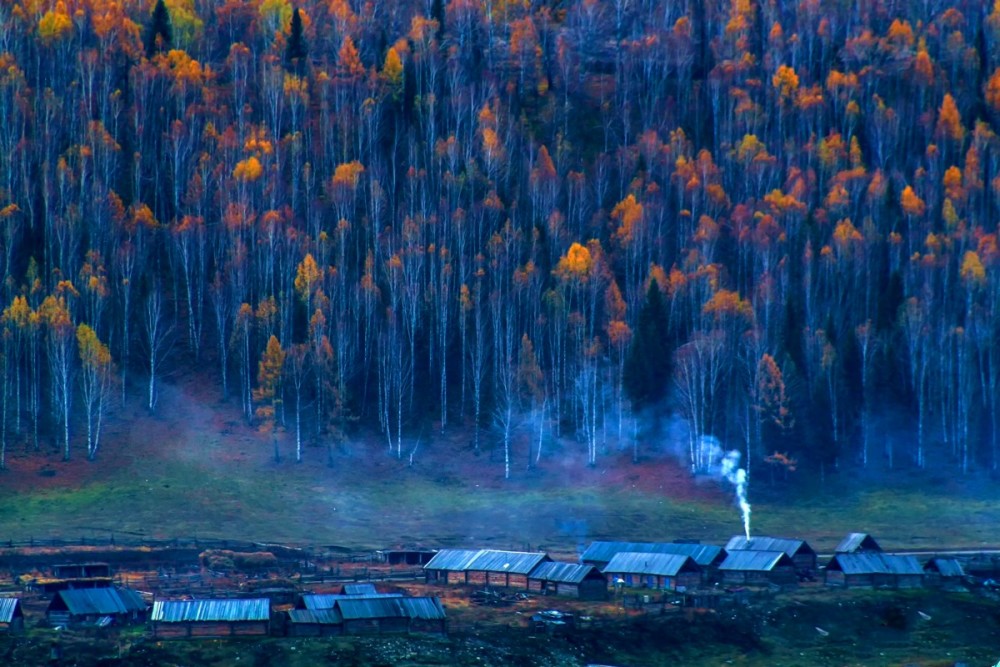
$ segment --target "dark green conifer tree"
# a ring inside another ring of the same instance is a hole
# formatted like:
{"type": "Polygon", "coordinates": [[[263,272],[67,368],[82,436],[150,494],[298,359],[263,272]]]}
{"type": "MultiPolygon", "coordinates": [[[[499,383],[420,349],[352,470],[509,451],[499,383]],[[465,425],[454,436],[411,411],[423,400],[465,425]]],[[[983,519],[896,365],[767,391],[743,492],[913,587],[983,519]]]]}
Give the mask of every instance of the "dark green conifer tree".
{"type": "Polygon", "coordinates": [[[304,68],[308,52],[307,44],[305,39],[303,25],[300,10],[295,8],[291,17],[290,30],[286,48],[285,59],[287,68],[297,73],[301,73],[304,68]]]}
{"type": "Polygon", "coordinates": [[[144,36],[144,44],[147,57],[152,57],[156,52],[168,50],[173,46],[173,35],[171,19],[167,8],[163,0],[158,0],[151,15],[151,19],[144,36]]]}
{"type": "Polygon", "coordinates": [[[658,285],[654,279],[650,284],[645,301],[639,313],[636,330],[625,362],[623,379],[625,390],[633,404],[638,408],[654,403],[665,395],[669,385],[671,368],[671,356],[669,347],[667,311],[658,285]]]}

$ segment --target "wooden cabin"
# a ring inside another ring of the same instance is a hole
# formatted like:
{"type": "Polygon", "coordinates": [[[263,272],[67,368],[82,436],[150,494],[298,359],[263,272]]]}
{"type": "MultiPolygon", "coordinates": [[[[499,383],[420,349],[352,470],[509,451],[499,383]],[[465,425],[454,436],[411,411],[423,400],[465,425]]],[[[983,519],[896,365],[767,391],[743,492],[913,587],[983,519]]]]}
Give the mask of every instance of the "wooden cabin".
{"type": "Polygon", "coordinates": [[[723,583],[738,585],[775,585],[783,587],[796,587],[799,579],[795,562],[785,551],[767,551],[735,550],[730,552],[719,568],[723,583]]]}
{"type": "Polygon", "coordinates": [[[154,602],[151,616],[153,635],[159,638],[248,636],[270,634],[270,601],[266,598],[247,599],[158,600],[154,602]]]}
{"type": "Polygon", "coordinates": [[[302,637],[335,636],[343,633],[343,620],[338,609],[321,609],[317,610],[299,609],[293,609],[288,612],[288,620],[286,627],[288,636],[302,637]]]}
{"type": "Polygon", "coordinates": [[[608,596],[607,578],[594,566],[550,561],[542,563],[528,576],[528,589],[544,595],[555,595],[573,597],[581,600],[598,601],[606,600],[608,596]]]}
{"type": "Polygon", "coordinates": [[[801,577],[810,577],[817,572],[817,553],[803,540],[769,537],[753,537],[749,539],[739,534],[730,539],[725,548],[730,555],[735,551],[756,551],[771,552],[778,551],[786,553],[793,561],[797,574],[801,577]]]}
{"type": "Polygon", "coordinates": [[[872,536],[866,533],[849,533],[838,545],[835,550],[835,553],[882,552],[882,549],[872,536]]]}
{"type": "Polygon", "coordinates": [[[425,579],[426,583],[438,582],[447,584],[463,582],[468,584],[468,578],[466,567],[480,552],[480,550],[456,549],[444,549],[437,552],[433,558],[424,566],[425,579]]]}
{"type": "Polygon", "coordinates": [[[528,576],[540,563],[552,560],[547,554],[538,552],[519,552],[495,550],[441,550],[424,567],[426,582],[441,581],[448,584],[450,576],[454,580],[461,574],[461,581],[467,584],[473,583],[488,586],[519,586],[528,588],[528,576]]]}
{"type": "Polygon", "coordinates": [[[581,563],[594,566],[602,571],[617,553],[648,553],[671,554],[690,556],[702,569],[705,582],[712,580],[719,566],[726,556],[725,552],[720,546],[688,542],[669,542],[647,543],[597,541],[590,544],[581,557],[581,563]]]}
{"type": "Polygon", "coordinates": [[[824,583],[828,586],[851,588],[915,588],[923,586],[924,571],[915,557],[872,552],[866,553],[861,552],[846,554],[836,554],[824,570],[824,583]]]}
{"type": "Polygon", "coordinates": [[[20,599],[15,597],[0,597],[0,633],[15,633],[23,631],[24,627],[24,616],[20,599]]]}
{"type": "Polygon", "coordinates": [[[964,587],[966,574],[960,561],[954,558],[933,558],[925,564],[923,568],[925,579],[925,584],[930,587],[941,588],[948,590],[952,590],[964,587]]]}
{"type": "Polygon", "coordinates": [[[689,556],[674,554],[636,553],[623,552],[616,554],[603,570],[604,574],[614,585],[620,581],[625,587],[642,587],[654,589],[671,590],[694,588],[702,583],[702,568],[689,556]]]}
{"type": "Polygon", "coordinates": [[[138,593],[129,589],[107,587],[97,588],[67,589],[56,592],[46,611],[46,617],[51,626],[104,626],[113,624],[126,625],[145,622],[147,605],[138,593]]]}

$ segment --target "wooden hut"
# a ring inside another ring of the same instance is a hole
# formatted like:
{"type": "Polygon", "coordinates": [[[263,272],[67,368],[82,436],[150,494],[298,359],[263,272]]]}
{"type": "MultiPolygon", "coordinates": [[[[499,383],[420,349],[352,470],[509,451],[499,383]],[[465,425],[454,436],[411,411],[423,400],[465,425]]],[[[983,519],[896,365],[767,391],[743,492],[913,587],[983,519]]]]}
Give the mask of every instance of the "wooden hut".
{"type": "Polygon", "coordinates": [[[602,571],[617,553],[651,553],[684,555],[689,556],[701,567],[707,578],[715,571],[724,559],[726,554],[720,546],[685,542],[639,543],[627,542],[597,541],[590,544],[581,557],[581,563],[595,566],[602,571]]]}
{"type": "Polygon", "coordinates": [[[836,554],[824,570],[824,583],[829,586],[852,588],[914,588],[923,586],[923,570],[915,557],[872,552],[860,552],[847,554],[836,554]]]}
{"type": "Polygon", "coordinates": [[[246,599],[159,600],[154,602],[151,616],[153,635],[159,638],[186,637],[214,637],[267,635],[270,630],[270,601],[266,598],[246,599]]]}
{"type": "Polygon", "coordinates": [[[144,622],[146,614],[146,604],[138,593],[129,589],[108,587],[97,588],[65,589],[57,592],[48,606],[46,616],[49,623],[54,626],[85,626],[89,625],[102,626],[113,624],[125,625],[144,622]]]}
{"type": "Polygon", "coordinates": [[[463,582],[468,583],[468,575],[465,567],[479,554],[481,550],[455,549],[445,549],[439,551],[424,567],[425,583],[438,582],[446,583],[454,582],[460,577],[463,582]]]}
{"type": "Polygon", "coordinates": [[[527,577],[539,564],[552,560],[547,554],[538,552],[519,552],[495,550],[481,550],[466,566],[467,582],[472,583],[481,583],[487,586],[502,585],[506,587],[513,585],[528,588],[527,577]]]}
{"type": "Polygon", "coordinates": [[[723,582],[730,584],[753,585],[776,585],[784,587],[796,586],[798,582],[797,567],[791,557],[784,551],[769,551],[735,550],[730,552],[719,568],[723,582]]]}
{"type": "Polygon", "coordinates": [[[738,535],[730,539],[725,548],[729,554],[735,551],[780,551],[785,553],[791,558],[800,577],[811,576],[817,571],[817,553],[803,540],[769,537],[755,537],[748,539],[744,536],[738,535]]]}
{"type": "Polygon", "coordinates": [[[335,608],[337,601],[344,599],[367,599],[390,598],[399,598],[404,596],[400,593],[371,593],[364,595],[328,594],[304,594],[298,597],[295,603],[295,608],[306,610],[314,610],[331,609],[335,608]]]}
{"type": "Polygon", "coordinates": [[[402,597],[399,602],[408,617],[408,632],[415,632],[445,634],[447,630],[446,612],[438,597],[402,597]]]}
{"type": "Polygon", "coordinates": [[[960,561],[954,558],[933,558],[924,565],[925,584],[931,587],[941,588],[953,590],[964,586],[966,573],[960,561]]]}
{"type": "Polygon", "coordinates": [[[359,583],[344,584],[341,588],[340,594],[353,596],[370,595],[374,595],[378,593],[374,583],[368,582],[359,583]]]}
{"type": "Polygon", "coordinates": [[[864,533],[850,533],[838,544],[834,553],[882,552],[882,549],[871,535],[864,533]]]}
{"type": "Polygon", "coordinates": [[[546,595],[556,595],[574,597],[581,600],[599,601],[608,599],[607,579],[598,569],[590,565],[582,565],[550,561],[542,563],[532,571],[528,578],[528,589],[546,595]]]}
{"type": "Polygon", "coordinates": [[[343,633],[343,620],[338,609],[321,609],[317,610],[293,609],[288,612],[288,620],[286,627],[288,636],[300,637],[335,636],[343,633]]]}
{"type": "Polygon", "coordinates": [[[625,586],[675,590],[679,588],[695,588],[702,582],[702,568],[689,556],[674,554],[636,553],[624,552],[616,554],[603,570],[606,577],[613,582],[622,581],[625,586]]]}
{"type": "Polygon", "coordinates": [[[21,632],[24,628],[24,616],[21,604],[20,599],[15,597],[0,597],[0,632],[9,633],[21,632]]]}
{"type": "Polygon", "coordinates": [[[340,614],[343,620],[343,629],[346,634],[377,634],[406,632],[410,623],[406,611],[400,603],[400,598],[384,598],[350,599],[339,599],[335,608],[340,614]]]}
{"type": "Polygon", "coordinates": [[[376,552],[378,557],[388,565],[397,566],[401,565],[406,566],[422,566],[427,564],[436,554],[437,550],[421,549],[392,549],[390,550],[383,550],[376,552]]]}

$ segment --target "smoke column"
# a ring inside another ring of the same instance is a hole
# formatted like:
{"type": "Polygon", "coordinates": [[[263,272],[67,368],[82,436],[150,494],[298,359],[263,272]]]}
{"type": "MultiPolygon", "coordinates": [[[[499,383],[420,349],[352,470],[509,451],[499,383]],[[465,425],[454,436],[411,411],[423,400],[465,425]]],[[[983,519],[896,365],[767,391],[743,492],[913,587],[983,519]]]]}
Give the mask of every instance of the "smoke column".
{"type": "Polygon", "coordinates": [[[751,507],[747,499],[747,474],[745,469],[739,467],[741,455],[738,450],[732,450],[724,455],[720,463],[720,472],[728,481],[734,485],[738,504],[741,510],[746,538],[750,541],[750,523],[751,507]]]}

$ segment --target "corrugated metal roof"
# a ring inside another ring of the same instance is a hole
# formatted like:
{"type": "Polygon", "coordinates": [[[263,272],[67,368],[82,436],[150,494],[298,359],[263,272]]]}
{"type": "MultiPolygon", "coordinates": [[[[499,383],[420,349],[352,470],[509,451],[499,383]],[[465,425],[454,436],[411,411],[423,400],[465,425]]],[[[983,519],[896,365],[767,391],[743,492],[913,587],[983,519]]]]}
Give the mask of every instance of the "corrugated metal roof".
{"type": "Polygon", "coordinates": [[[214,599],[192,600],[160,600],[154,601],[151,620],[155,622],[215,622],[266,621],[270,620],[270,601],[265,597],[255,599],[214,599]]]}
{"type": "Polygon", "coordinates": [[[464,571],[466,565],[474,559],[482,551],[478,550],[458,549],[445,549],[438,552],[424,567],[424,569],[433,570],[464,571]]]}
{"type": "Polygon", "coordinates": [[[924,571],[935,571],[945,577],[964,577],[965,573],[962,565],[957,559],[949,558],[934,558],[924,566],[924,571]]]}
{"type": "Polygon", "coordinates": [[[580,559],[584,562],[603,563],[608,563],[615,554],[624,552],[635,553],[654,553],[677,554],[690,556],[702,567],[713,564],[722,552],[722,548],[715,545],[709,545],[685,543],[643,543],[621,542],[592,542],[580,559]]]}
{"type": "Polygon", "coordinates": [[[535,580],[579,584],[592,572],[600,574],[595,566],[552,561],[542,563],[530,574],[530,578],[535,580]]]}
{"type": "Polygon", "coordinates": [[[490,550],[481,550],[472,561],[467,564],[465,569],[469,571],[482,572],[520,574],[525,575],[529,574],[542,562],[550,560],[547,554],[536,552],[521,552],[490,550]]]}
{"type": "Polygon", "coordinates": [[[71,589],[60,591],[57,594],[63,601],[71,615],[114,615],[146,610],[145,603],[137,593],[128,589],[106,588],[87,588],[83,589],[71,589]]]}
{"type": "Polygon", "coordinates": [[[335,609],[305,610],[294,609],[289,611],[289,618],[291,623],[334,625],[338,625],[342,623],[343,619],[339,611],[335,609]]]}
{"type": "Polygon", "coordinates": [[[614,574],[634,574],[664,576],[676,576],[682,571],[697,571],[701,569],[689,556],[677,554],[667,554],[622,552],[615,555],[609,563],[603,568],[603,572],[614,574]]]}
{"type": "Polygon", "coordinates": [[[346,584],[341,588],[341,593],[347,595],[373,595],[378,593],[374,584],[372,583],[356,583],[354,584],[346,584]]]}
{"type": "Polygon", "coordinates": [[[786,566],[794,566],[793,562],[786,552],[780,551],[735,550],[729,553],[726,558],[718,568],[723,571],[748,571],[769,572],[779,565],[786,566]]]}
{"type": "Polygon", "coordinates": [[[912,556],[905,556],[875,552],[862,552],[864,553],[836,554],[826,569],[839,570],[848,575],[882,574],[905,575],[922,575],[923,571],[918,560],[912,556]]]}
{"type": "Polygon", "coordinates": [[[307,594],[301,596],[301,606],[310,610],[330,609],[335,607],[337,601],[343,599],[367,599],[390,598],[398,598],[403,596],[399,593],[373,593],[366,595],[326,594],[307,594]]]}
{"type": "Polygon", "coordinates": [[[371,598],[367,599],[353,598],[345,598],[337,601],[336,608],[340,613],[345,621],[352,620],[399,618],[408,616],[406,611],[400,602],[402,598],[371,598]]]}
{"type": "Polygon", "coordinates": [[[835,553],[853,553],[859,551],[881,551],[881,548],[875,540],[868,533],[849,533],[835,549],[835,553]]]}
{"type": "Polygon", "coordinates": [[[19,609],[20,599],[13,597],[0,597],[0,623],[11,623],[13,620],[18,609],[19,609]]]}
{"type": "Polygon", "coordinates": [[[407,616],[412,619],[429,620],[440,620],[446,618],[445,611],[438,597],[417,597],[407,598],[405,597],[398,600],[407,616]]]}
{"type": "Polygon", "coordinates": [[[730,539],[725,548],[727,552],[748,550],[757,551],[782,551],[791,556],[801,553],[814,554],[815,552],[803,540],[769,537],[754,537],[750,539],[740,535],[730,539]]]}

